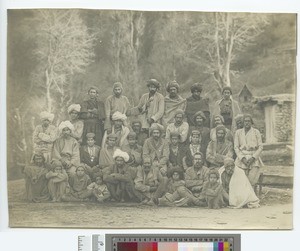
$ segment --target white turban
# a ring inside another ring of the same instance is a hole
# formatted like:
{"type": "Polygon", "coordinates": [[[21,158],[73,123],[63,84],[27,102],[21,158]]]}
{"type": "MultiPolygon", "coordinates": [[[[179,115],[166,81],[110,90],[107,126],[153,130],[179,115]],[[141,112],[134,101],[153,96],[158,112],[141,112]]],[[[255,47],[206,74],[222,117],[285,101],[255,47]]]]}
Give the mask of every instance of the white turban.
{"type": "Polygon", "coordinates": [[[128,162],[130,157],[129,157],[128,153],[123,151],[119,149],[116,149],[113,155],[113,159],[116,159],[118,157],[122,157],[126,163],[127,162],[128,162]]]}
{"type": "Polygon", "coordinates": [[[126,115],[121,113],[121,112],[118,111],[116,112],[112,115],[112,120],[120,120],[124,121],[128,118],[127,117],[126,115]]]}
{"type": "Polygon", "coordinates": [[[70,112],[75,111],[79,113],[81,109],[81,108],[80,104],[71,104],[68,108],[68,113],[72,113],[70,112]]]}
{"type": "Polygon", "coordinates": [[[54,114],[50,113],[46,111],[44,111],[40,113],[40,119],[43,120],[47,119],[48,120],[51,122],[52,122],[54,118],[54,114]]]}
{"type": "Polygon", "coordinates": [[[72,123],[69,121],[64,121],[60,123],[59,127],[59,131],[62,132],[63,129],[67,127],[68,128],[73,132],[74,131],[74,127],[72,123]]]}

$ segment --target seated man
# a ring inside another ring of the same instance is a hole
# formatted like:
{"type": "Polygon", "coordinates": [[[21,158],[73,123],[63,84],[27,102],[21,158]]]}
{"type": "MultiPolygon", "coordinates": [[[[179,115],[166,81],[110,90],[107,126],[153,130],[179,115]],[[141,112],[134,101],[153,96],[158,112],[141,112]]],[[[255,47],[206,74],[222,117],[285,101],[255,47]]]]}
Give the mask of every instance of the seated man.
{"type": "Polygon", "coordinates": [[[99,165],[101,169],[103,169],[109,167],[114,164],[113,155],[116,149],[117,149],[116,144],[117,138],[118,138],[116,134],[110,134],[107,136],[106,143],[103,148],[101,148],[99,156],[99,165]]]}
{"type": "Polygon", "coordinates": [[[152,200],[153,196],[153,195],[156,191],[160,182],[161,182],[163,178],[158,168],[152,166],[152,162],[150,157],[149,156],[145,156],[143,160],[143,165],[138,167],[137,170],[137,174],[135,180],[134,179],[135,185],[135,189],[141,193],[143,199],[142,204],[154,205],[152,200]]]}
{"type": "Polygon", "coordinates": [[[95,144],[95,134],[93,133],[87,133],[86,137],[87,139],[87,145],[82,146],[80,149],[80,157],[81,161],[84,165],[88,175],[89,175],[92,179],[94,175],[100,171],[99,162],[100,147],[96,145],[95,144]]]}
{"type": "Polygon", "coordinates": [[[166,129],[166,138],[170,143],[170,134],[176,132],[180,134],[180,141],[181,143],[185,143],[187,139],[189,130],[189,126],[188,123],[183,121],[184,117],[184,111],[182,110],[176,110],[174,114],[174,122],[169,124],[166,129]]]}
{"type": "Polygon", "coordinates": [[[146,156],[150,156],[152,161],[153,165],[159,168],[163,176],[166,176],[167,170],[167,164],[169,156],[169,146],[167,140],[162,138],[162,134],[164,130],[163,126],[159,124],[155,123],[153,123],[150,128],[150,138],[146,139],[146,140],[143,147],[143,158],[146,156]]]}
{"type": "MultiPolygon", "coordinates": [[[[116,134],[118,138],[117,137],[116,146],[121,148],[125,141],[127,136],[130,131],[128,127],[124,126],[124,122],[125,122],[127,118],[126,115],[119,112],[115,112],[112,116],[112,121],[113,125],[111,129],[111,133],[114,134],[116,134]]],[[[106,130],[104,134],[102,143],[102,147],[104,147],[106,143],[106,139],[108,134],[108,130],[106,130]]]]}
{"type": "Polygon", "coordinates": [[[224,166],[225,170],[222,172],[221,176],[222,186],[226,192],[226,196],[229,202],[229,206],[233,208],[243,208],[241,207],[255,208],[259,207],[259,200],[256,195],[244,171],[241,169],[235,166],[234,160],[231,158],[226,158],[224,161],[224,166]]]}
{"type": "Polygon", "coordinates": [[[59,130],[61,134],[61,135],[54,143],[54,144],[52,152],[52,158],[55,159],[60,160],[67,169],[72,167],[73,166],[77,167],[79,165],[80,161],[79,144],[76,139],[74,139],[71,135],[72,131],[74,130],[74,126],[72,125],[70,121],[63,121],[59,126],[59,130]],[[66,155],[64,154],[69,154],[71,157],[70,161],[66,161],[68,160],[62,158],[62,155],[66,155]]]}
{"type": "Polygon", "coordinates": [[[148,133],[147,133],[143,130],[142,129],[142,124],[140,120],[136,119],[133,119],[131,123],[131,127],[132,131],[136,133],[137,137],[137,144],[143,147],[145,141],[148,137],[148,133]]]}
{"type": "Polygon", "coordinates": [[[204,204],[201,200],[195,197],[192,193],[185,185],[183,169],[179,168],[171,168],[168,173],[168,175],[169,179],[165,181],[162,182],[158,188],[158,190],[163,192],[163,196],[157,200],[154,197],[154,201],[157,201],[158,205],[163,206],[191,206],[189,205],[203,206],[204,204]]]}
{"type": "Polygon", "coordinates": [[[185,173],[185,177],[186,187],[192,191],[195,196],[201,199],[205,198],[202,192],[204,182],[208,180],[208,174],[209,170],[207,167],[203,166],[204,161],[202,153],[199,152],[194,155],[193,164],[193,166],[188,168],[185,173]]]}
{"type": "Polygon", "coordinates": [[[207,148],[206,159],[209,164],[209,167],[214,167],[219,168],[224,165],[224,159],[227,157],[233,158],[233,144],[229,141],[225,139],[226,130],[225,126],[221,125],[220,125],[216,127],[216,132],[217,140],[215,141],[210,141],[210,142],[207,148]]]}
{"type": "Polygon", "coordinates": [[[107,185],[108,189],[110,192],[111,196],[115,201],[119,201],[124,202],[125,200],[130,201],[135,201],[139,200],[139,193],[135,190],[134,185],[134,180],[135,176],[132,170],[126,163],[129,159],[129,155],[125,152],[118,149],[113,153],[113,158],[115,162],[111,167],[104,171],[103,178],[104,176],[104,181],[107,185]]]}
{"type": "Polygon", "coordinates": [[[135,132],[130,132],[127,137],[127,143],[120,149],[128,153],[130,157],[130,159],[128,163],[128,165],[135,168],[135,169],[142,164],[142,148],[141,146],[137,144],[137,136],[135,132]]]}

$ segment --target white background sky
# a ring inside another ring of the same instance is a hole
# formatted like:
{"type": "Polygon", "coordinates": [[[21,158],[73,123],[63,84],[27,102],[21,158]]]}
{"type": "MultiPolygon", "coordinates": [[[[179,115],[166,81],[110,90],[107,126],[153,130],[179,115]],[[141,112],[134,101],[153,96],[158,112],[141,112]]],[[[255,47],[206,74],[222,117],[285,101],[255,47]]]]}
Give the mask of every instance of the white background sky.
{"type": "MultiPolygon", "coordinates": [[[[201,0],[183,0],[179,1],[165,0],[158,1],[154,0],[112,0],[108,1],[100,0],[31,0],[0,0],[0,108],[0,232],[0,251],[21,251],[25,250],[36,251],[73,251],[77,250],[77,235],[85,235],[111,233],[164,233],[168,234],[173,233],[205,233],[241,233],[242,237],[242,251],[259,251],[270,250],[274,251],[291,250],[300,250],[299,242],[300,230],[300,183],[300,173],[299,169],[300,159],[299,150],[296,150],[295,171],[294,206],[294,230],[290,231],[195,231],[158,230],[87,230],[79,229],[73,230],[51,229],[12,229],[8,228],[8,214],[6,180],[6,73],[6,43],[7,21],[6,10],[14,8],[82,8],[105,9],[125,9],[148,10],[172,10],[207,11],[231,11],[254,12],[273,12],[300,13],[300,0],[251,0],[247,1],[237,0],[211,0],[207,1],[201,0]]],[[[297,120],[297,126],[299,130],[300,120],[298,115],[297,120]]],[[[299,138],[296,142],[295,150],[299,145],[299,138]]],[[[298,103],[297,110],[297,115],[300,112],[298,103]]],[[[298,130],[296,130],[296,139],[299,134],[298,130]]],[[[297,94],[298,98],[300,92],[298,87],[297,94]]],[[[299,58],[297,58],[297,64],[299,67],[299,58]]]]}

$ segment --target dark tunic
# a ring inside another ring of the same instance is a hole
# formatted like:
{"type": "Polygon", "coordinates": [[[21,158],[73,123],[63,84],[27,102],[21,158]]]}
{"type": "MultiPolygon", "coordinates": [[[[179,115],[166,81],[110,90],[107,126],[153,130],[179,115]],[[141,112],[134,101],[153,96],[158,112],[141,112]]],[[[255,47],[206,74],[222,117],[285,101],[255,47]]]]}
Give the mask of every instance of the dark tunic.
{"type": "Polygon", "coordinates": [[[96,100],[89,99],[89,100],[84,101],[81,105],[80,119],[84,119],[83,137],[82,144],[85,145],[87,141],[86,134],[91,132],[96,134],[95,135],[96,145],[101,146],[102,139],[104,132],[104,125],[103,121],[105,120],[105,112],[104,103],[101,101],[96,99],[96,100]],[[92,110],[92,109],[96,109],[98,110],[94,112],[90,112],[87,110],[92,110]]]}
{"type": "Polygon", "coordinates": [[[80,157],[81,163],[88,165],[87,170],[90,177],[92,177],[97,174],[100,173],[99,162],[100,147],[96,145],[93,147],[95,147],[93,156],[91,156],[88,150],[88,146],[85,145],[80,148],[80,157]]]}
{"type": "Polygon", "coordinates": [[[210,112],[208,99],[200,97],[199,101],[192,96],[191,96],[186,99],[187,101],[186,109],[185,112],[187,119],[187,121],[190,126],[194,125],[193,117],[196,112],[201,111],[205,114],[206,118],[207,118],[204,123],[204,126],[209,128],[210,126],[210,112]]]}
{"type": "Polygon", "coordinates": [[[185,149],[185,146],[181,144],[178,145],[178,149],[175,153],[173,150],[170,144],[169,147],[169,166],[178,167],[183,167],[183,163],[182,160],[184,156],[182,153],[185,149]]]}

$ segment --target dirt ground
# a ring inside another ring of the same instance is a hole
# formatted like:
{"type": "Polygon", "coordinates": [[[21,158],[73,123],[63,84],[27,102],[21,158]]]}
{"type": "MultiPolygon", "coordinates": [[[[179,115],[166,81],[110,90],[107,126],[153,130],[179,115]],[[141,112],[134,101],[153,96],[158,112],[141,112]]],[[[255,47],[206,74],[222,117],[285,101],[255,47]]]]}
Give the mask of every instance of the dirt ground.
{"type": "Polygon", "coordinates": [[[99,204],[90,202],[86,203],[29,203],[24,200],[24,180],[17,180],[8,182],[9,202],[9,209],[10,227],[52,227],[75,228],[165,228],[198,229],[292,229],[292,190],[286,189],[278,189],[264,188],[261,200],[261,207],[257,209],[234,209],[226,208],[215,210],[203,208],[183,208],[153,207],[134,204],[136,203],[117,203],[99,204]]]}

